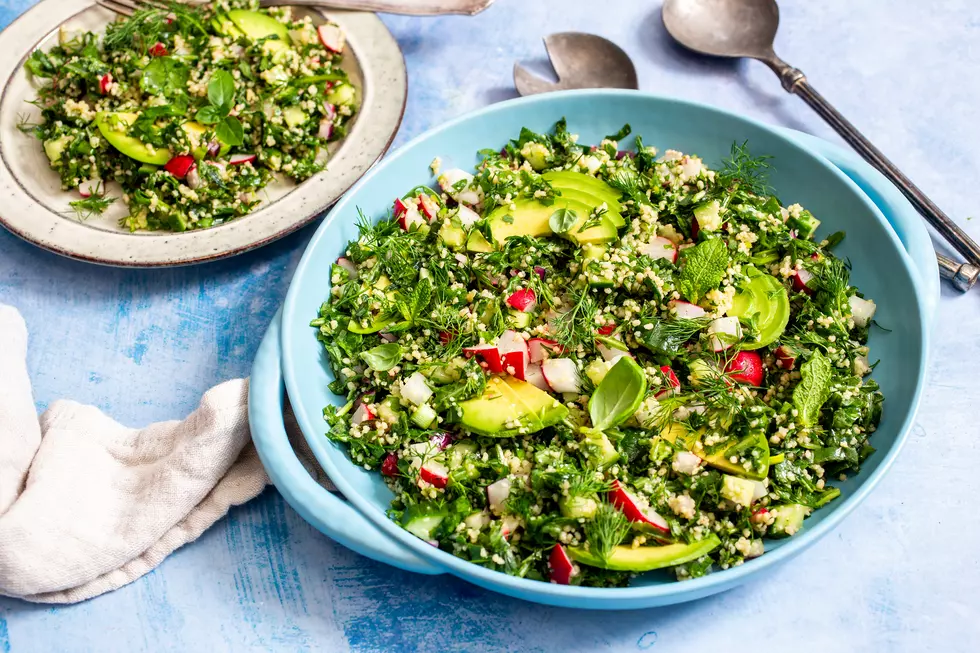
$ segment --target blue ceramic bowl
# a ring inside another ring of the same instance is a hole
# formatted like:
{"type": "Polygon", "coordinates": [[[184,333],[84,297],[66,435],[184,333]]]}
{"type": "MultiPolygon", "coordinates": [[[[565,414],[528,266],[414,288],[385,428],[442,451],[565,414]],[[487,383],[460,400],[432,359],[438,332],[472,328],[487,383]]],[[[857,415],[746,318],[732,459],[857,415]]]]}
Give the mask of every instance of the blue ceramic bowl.
{"type": "Polygon", "coordinates": [[[283,495],[309,522],[341,543],[372,558],[420,573],[451,573],[486,588],[536,602],[581,608],[624,609],[678,603],[722,591],[759,575],[794,556],[828,533],[867,496],[893,462],[913,421],[923,383],[928,347],[928,327],[938,293],[936,265],[923,224],[891,187],[857,159],[840,154],[837,167],[817,152],[834,148],[708,106],[638,92],[607,90],[591,90],[537,96],[498,104],[443,125],[407,144],[368,173],[332,210],[314,236],[297,269],[281,315],[264,342],[253,370],[250,404],[252,429],[263,461],[283,495]],[[784,204],[800,202],[823,221],[819,236],[844,229],[848,236],[836,252],[853,263],[852,281],[879,304],[876,319],[892,331],[875,331],[870,344],[872,359],[882,359],[874,374],[886,397],[884,417],[871,442],[878,450],[858,473],[840,485],[843,496],[808,519],[800,534],[783,541],[768,541],[766,554],[741,566],[678,584],[664,571],[641,575],[627,588],[605,589],[557,585],[513,577],[468,563],[417,539],[384,515],[393,496],[378,474],[352,464],[342,449],[324,438],[323,405],[343,403],[326,388],[331,376],[310,322],[329,293],[330,267],[356,233],[357,209],[378,220],[388,212],[392,199],[415,185],[434,183],[428,165],[438,155],[447,167],[473,168],[479,148],[498,148],[525,127],[545,132],[563,115],[582,143],[594,143],[629,122],[646,144],[698,154],[712,167],[719,165],[733,142],[748,141],[752,153],[773,155],[771,182],[784,204]],[[315,484],[296,459],[282,428],[283,380],[304,436],[320,464],[348,502],[315,484]],[[857,179],[876,199],[864,193],[851,177],[857,179]]]}

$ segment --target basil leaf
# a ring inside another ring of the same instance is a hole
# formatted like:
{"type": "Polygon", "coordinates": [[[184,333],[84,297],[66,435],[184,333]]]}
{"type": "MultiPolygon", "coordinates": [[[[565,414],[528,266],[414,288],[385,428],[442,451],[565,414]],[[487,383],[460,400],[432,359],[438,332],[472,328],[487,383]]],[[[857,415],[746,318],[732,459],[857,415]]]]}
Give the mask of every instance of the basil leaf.
{"type": "Polygon", "coordinates": [[[593,428],[598,431],[603,431],[621,424],[634,414],[643,400],[647,389],[647,382],[645,374],[638,364],[629,356],[621,356],[602,380],[591,397],[588,405],[593,428]]]}
{"type": "Polygon", "coordinates": [[[396,343],[386,343],[360,353],[360,357],[372,370],[381,372],[389,370],[396,366],[401,359],[403,351],[401,346],[396,343]]]}
{"type": "Polygon", "coordinates": [[[154,58],[143,70],[139,83],[144,90],[153,94],[161,94],[168,95],[185,90],[189,74],[189,68],[181,61],[172,57],[166,56],[154,58]]]}
{"type": "Polygon", "coordinates": [[[208,125],[216,124],[223,118],[216,108],[210,105],[207,105],[198,110],[195,116],[196,121],[208,125]]]}
{"type": "Polygon", "coordinates": [[[215,133],[218,140],[227,145],[232,146],[237,146],[242,144],[244,139],[244,131],[241,123],[237,118],[230,116],[226,116],[216,127],[215,133]]]}
{"type": "Polygon", "coordinates": [[[558,234],[567,232],[575,225],[578,220],[577,213],[573,210],[565,208],[560,208],[553,213],[549,219],[549,226],[554,233],[558,234]]]}
{"type": "Polygon", "coordinates": [[[212,76],[209,82],[207,92],[210,103],[220,111],[223,115],[227,115],[234,103],[235,87],[235,83],[231,74],[224,70],[218,70],[212,76]]]}
{"type": "Polygon", "coordinates": [[[728,267],[729,259],[726,244],[718,238],[713,238],[683,251],[683,267],[678,278],[677,286],[683,296],[688,300],[695,303],[710,290],[718,287],[728,267]]]}
{"type": "Polygon", "coordinates": [[[820,409],[830,396],[831,391],[832,365],[829,359],[816,350],[808,362],[800,367],[802,379],[793,392],[792,401],[798,412],[798,420],[805,426],[811,426],[817,421],[820,409]]]}

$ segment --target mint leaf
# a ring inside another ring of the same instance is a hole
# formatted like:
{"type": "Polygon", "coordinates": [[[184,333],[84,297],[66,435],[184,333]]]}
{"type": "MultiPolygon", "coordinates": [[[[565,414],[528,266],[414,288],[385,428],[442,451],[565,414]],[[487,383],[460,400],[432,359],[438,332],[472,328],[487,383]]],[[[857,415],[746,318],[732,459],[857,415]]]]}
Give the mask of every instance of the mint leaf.
{"type": "Polygon", "coordinates": [[[227,116],[216,126],[215,134],[219,141],[230,146],[237,146],[242,144],[244,139],[244,132],[241,122],[236,118],[231,116],[227,116]]]}
{"type": "Polygon", "coordinates": [[[224,70],[218,70],[212,76],[209,82],[207,91],[209,102],[223,115],[227,115],[234,103],[235,87],[234,79],[231,74],[224,70]]]}
{"type": "Polygon", "coordinates": [[[189,74],[189,68],[179,60],[168,56],[154,58],[143,70],[140,80],[140,85],[144,90],[153,94],[159,94],[170,95],[185,89],[189,74]]]}
{"type": "Polygon", "coordinates": [[[573,210],[565,208],[560,208],[553,213],[549,219],[549,226],[554,233],[558,234],[565,233],[571,229],[576,223],[578,219],[577,213],[573,210]]]}
{"type": "Polygon", "coordinates": [[[728,267],[729,259],[726,245],[721,239],[713,238],[683,251],[683,267],[679,275],[677,285],[678,289],[687,300],[695,303],[709,291],[718,287],[728,267]]]}
{"type": "Polygon", "coordinates": [[[360,357],[372,370],[381,372],[390,370],[400,362],[403,352],[402,347],[396,343],[388,343],[373,348],[360,353],[360,357]]]}
{"type": "Polygon", "coordinates": [[[222,118],[222,116],[214,106],[206,105],[197,111],[195,118],[196,121],[206,125],[210,125],[217,124],[222,118]]]}
{"type": "Polygon", "coordinates": [[[817,351],[812,356],[809,361],[801,366],[801,381],[794,390],[792,399],[794,405],[798,412],[797,420],[806,426],[812,426],[818,418],[820,409],[830,396],[832,373],[832,365],[829,359],[817,351]]]}
{"type": "Polygon", "coordinates": [[[601,381],[590,399],[588,406],[593,428],[597,431],[604,431],[622,423],[636,412],[646,393],[647,385],[646,376],[638,364],[629,356],[621,356],[601,381]]]}

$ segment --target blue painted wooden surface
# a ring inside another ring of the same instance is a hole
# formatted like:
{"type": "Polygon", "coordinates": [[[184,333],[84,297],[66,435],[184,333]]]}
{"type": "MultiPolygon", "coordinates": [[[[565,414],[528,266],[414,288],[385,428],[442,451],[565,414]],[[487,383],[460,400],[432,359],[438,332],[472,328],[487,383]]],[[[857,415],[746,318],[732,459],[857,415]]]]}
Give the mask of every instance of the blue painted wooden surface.
{"type": "MultiPolygon", "coordinates": [[[[977,498],[980,493],[976,374],[980,359],[980,295],[960,296],[945,290],[927,392],[910,443],[881,487],[836,533],[766,579],[717,597],[673,608],[612,614],[544,608],[499,597],[450,578],[412,576],[351,554],[312,530],[271,489],[166,561],[157,571],[119,591],[74,607],[56,608],[0,599],[0,653],[188,651],[711,651],[973,651],[980,633],[977,498]]],[[[292,269],[312,231],[308,229],[271,246],[226,262],[178,270],[124,271],[98,268],[57,258],[0,231],[0,300],[21,309],[33,334],[29,360],[39,409],[62,397],[94,403],[130,426],[184,415],[194,407],[203,391],[219,381],[246,374],[263,330],[282,299],[292,269]]],[[[864,2],[786,0],[777,49],[971,233],[980,238],[976,220],[980,169],[980,47],[980,8],[973,0],[864,2]]],[[[638,0],[599,3],[589,0],[502,0],[478,18],[421,19],[384,17],[407,55],[411,86],[407,111],[396,145],[449,118],[513,95],[511,69],[514,59],[544,64],[541,38],[548,32],[571,30],[597,32],[620,43],[636,61],[642,88],[704,101],[836,140],[803,103],[785,94],[762,64],[694,60],[668,43],[659,21],[659,3],[638,0]]],[[[0,21],[5,25],[30,4],[30,0],[1,0],[0,21]]]]}

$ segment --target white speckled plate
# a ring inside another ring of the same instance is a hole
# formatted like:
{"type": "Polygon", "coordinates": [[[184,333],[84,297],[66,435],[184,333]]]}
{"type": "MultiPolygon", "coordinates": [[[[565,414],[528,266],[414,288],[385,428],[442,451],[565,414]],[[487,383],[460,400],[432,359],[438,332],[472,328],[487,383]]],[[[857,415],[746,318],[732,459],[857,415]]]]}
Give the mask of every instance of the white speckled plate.
{"type": "MultiPolygon", "coordinates": [[[[101,32],[115,14],[86,0],[43,0],[0,33],[0,79],[7,79],[0,97],[0,223],[15,234],[43,248],[74,258],[104,265],[143,267],[186,265],[235,255],[274,241],[309,223],[332,204],[386,152],[401,122],[407,93],[407,73],[401,51],[389,31],[374,14],[331,10],[310,12],[314,17],[327,16],[346,32],[348,47],[344,65],[359,93],[360,109],[346,138],[334,144],[327,170],[299,185],[283,183],[269,186],[258,211],[211,229],[181,233],[157,232],[131,233],[117,225],[126,208],[118,201],[105,214],[80,221],[67,203],[77,198],[76,193],[61,190],[57,174],[51,170],[38,140],[17,130],[22,119],[36,121],[40,112],[26,101],[35,97],[35,88],[22,63],[34,48],[50,49],[56,39],[59,25],[101,32]]],[[[297,16],[310,10],[296,7],[297,16]]]]}

